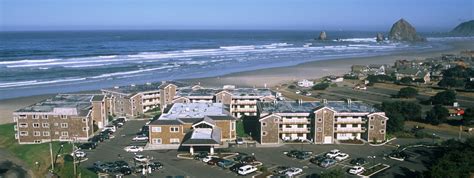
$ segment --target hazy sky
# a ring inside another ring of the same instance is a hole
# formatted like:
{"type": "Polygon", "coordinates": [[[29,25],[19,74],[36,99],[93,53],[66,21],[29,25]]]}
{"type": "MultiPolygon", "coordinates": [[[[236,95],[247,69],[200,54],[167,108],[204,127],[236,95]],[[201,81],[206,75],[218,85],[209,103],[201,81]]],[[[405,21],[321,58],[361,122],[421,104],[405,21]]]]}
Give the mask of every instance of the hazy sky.
{"type": "Polygon", "coordinates": [[[0,30],[44,30],[99,29],[286,29],[319,30],[388,30],[395,21],[403,17],[416,27],[420,31],[443,31],[451,29],[462,21],[474,19],[474,0],[319,0],[0,0],[0,30]]]}

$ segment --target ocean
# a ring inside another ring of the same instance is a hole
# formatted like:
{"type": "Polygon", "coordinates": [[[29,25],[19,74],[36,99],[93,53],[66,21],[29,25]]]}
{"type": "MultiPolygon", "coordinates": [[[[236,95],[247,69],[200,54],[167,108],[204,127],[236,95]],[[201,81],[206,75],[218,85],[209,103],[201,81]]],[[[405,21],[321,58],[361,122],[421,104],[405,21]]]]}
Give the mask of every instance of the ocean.
{"type": "Polygon", "coordinates": [[[428,39],[427,43],[395,43],[389,42],[377,43],[374,37],[377,32],[365,32],[327,31],[328,40],[324,41],[314,40],[319,36],[319,31],[232,31],[228,30],[218,31],[203,30],[155,31],[55,31],[33,32],[0,32],[0,99],[51,93],[59,93],[98,89],[120,85],[138,84],[168,80],[208,77],[258,69],[295,65],[303,62],[350,57],[383,55],[411,51],[417,52],[450,48],[447,42],[455,40],[467,40],[463,37],[450,37],[445,35],[425,34],[428,39]]]}

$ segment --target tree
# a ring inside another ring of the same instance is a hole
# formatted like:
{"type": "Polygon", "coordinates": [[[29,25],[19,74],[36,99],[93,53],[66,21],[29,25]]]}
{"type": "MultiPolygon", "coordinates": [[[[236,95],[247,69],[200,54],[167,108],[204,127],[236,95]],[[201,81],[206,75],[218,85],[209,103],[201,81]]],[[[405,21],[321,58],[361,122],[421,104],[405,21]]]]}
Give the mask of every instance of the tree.
{"type": "Polygon", "coordinates": [[[383,102],[381,108],[381,110],[385,112],[386,116],[390,119],[387,122],[387,131],[391,133],[401,131],[403,130],[404,122],[406,120],[420,120],[421,118],[421,107],[420,105],[413,102],[399,101],[395,101],[397,102],[383,102]]]}
{"type": "Polygon", "coordinates": [[[448,140],[442,143],[440,153],[441,155],[434,156],[433,165],[429,169],[429,177],[438,178],[469,178],[471,173],[474,172],[474,154],[474,137],[469,137],[464,142],[453,140],[448,140]]]}
{"type": "Polygon", "coordinates": [[[447,91],[443,91],[436,94],[435,96],[431,97],[431,100],[432,104],[437,105],[435,104],[448,105],[452,105],[456,100],[456,93],[452,90],[445,90],[447,91]]]}
{"type": "Polygon", "coordinates": [[[464,113],[463,118],[463,123],[466,124],[472,124],[470,123],[474,122],[474,108],[467,108],[464,113]]]}
{"type": "Polygon", "coordinates": [[[419,93],[418,92],[415,88],[409,87],[403,87],[405,88],[401,88],[398,93],[398,97],[403,98],[412,98],[417,97],[415,96],[419,93]]]}
{"type": "Polygon", "coordinates": [[[329,87],[329,83],[319,83],[315,85],[311,88],[314,90],[324,90],[329,87]]]}
{"type": "Polygon", "coordinates": [[[294,85],[289,85],[288,88],[291,89],[296,89],[296,86],[294,85]]]}
{"type": "Polygon", "coordinates": [[[447,117],[449,116],[449,112],[448,109],[447,109],[441,105],[435,105],[431,110],[427,112],[426,117],[426,121],[427,121],[434,125],[437,125],[446,121],[447,117]]]}
{"type": "Polygon", "coordinates": [[[443,87],[464,87],[466,83],[465,84],[465,79],[461,79],[452,77],[443,77],[443,78],[439,83],[438,81],[438,86],[443,87]]]}
{"type": "Polygon", "coordinates": [[[402,131],[404,127],[404,122],[405,120],[401,114],[397,113],[393,113],[389,115],[386,116],[390,118],[389,119],[387,122],[387,132],[392,133],[402,131]]]}
{"type": "Polygon", "coordinates": [[[404,77],[400,79],[400,83],[405,84],[411,84],[412,80],[413,81],[412,77],[404,77]]]}

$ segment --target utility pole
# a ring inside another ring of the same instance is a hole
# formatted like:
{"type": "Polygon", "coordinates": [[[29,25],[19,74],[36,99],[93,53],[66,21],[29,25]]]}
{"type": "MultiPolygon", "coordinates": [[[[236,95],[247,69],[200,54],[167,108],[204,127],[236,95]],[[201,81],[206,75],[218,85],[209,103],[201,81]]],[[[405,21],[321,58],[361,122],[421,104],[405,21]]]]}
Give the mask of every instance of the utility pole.
{"type": "Polygon", "coordinates": [[[51,160],[51,169],[52,167],[51,172],[55,171],[54,170],[54,161],[52,147],[52,138],[49,143],[50,154],[51,160]]]}
{"type": "Polygon", "coordinates": [[[75,178],[77,178],[77,172],[76,163],[75,148],[74,141],[75,141],[77,137],[74,137],[74,138],[72,142],[73,159],[74,175],[75,178]]]}

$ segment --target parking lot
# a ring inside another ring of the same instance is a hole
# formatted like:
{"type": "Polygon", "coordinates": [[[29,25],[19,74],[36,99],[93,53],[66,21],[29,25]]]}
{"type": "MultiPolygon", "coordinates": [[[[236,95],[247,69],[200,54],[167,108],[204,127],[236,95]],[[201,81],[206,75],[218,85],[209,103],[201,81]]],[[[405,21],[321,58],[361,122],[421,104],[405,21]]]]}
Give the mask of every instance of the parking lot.
{"type": "MultiPolygon", "coordinates": [[[[397,140],[392,144],[376,147],[368,145],[325,145],[303,144],[289,144],[279,147],[242,147],[228,148],[232,152],[239,152],[254,156],[270,171],[280,166],[284,166],[302,168],[304,173],[297,177],[311,177],[311,175],[320,174],[326,171],[339,168],[346,172],[352,165],[348,164],[351,159],[360,157],[366,159],[368,162],[366,166],[374,165],[378,163],[388,164],[393,167],[381,173],[377,176],[391,177],[395,175],[403,175],[407,174],[407,170],[422,170],[426,169],[421,162],[423,160],[421,154],[414,151],[411,159],[403,162],[390,159],[384,157],[394,149],[396,144],[403,144],[411,142],[418,142],[421,140],[397,140]],[[347,159],[327,168],[323,168],[310,162],[309,159],[301,160],[289,157],[283,153],[292,150],[296,150],[311,151],[313,156],[323,154],[333,149],[337,149],[351,156],[347,159]]],[[[155,150],[137,153],[148,157],[163,164],[163,168],[146,176],[149,177],[179,177],[183,176],[196,177],[233,177],[238,175],[230,170],[215,166],[211,166],[201,161],[176,158],[178,153],[183,153],[176,150],[155,150]]],[[[129,121],[113,135],[116,137],[99,144],[97,148],[93,150],[86,150],[88,160],[79,164],[84,167],[91,167],[95,161],[99,161],[103,162],[112,161],[123,160],[134,166],[133,158],[136,154],[125,152],[123,148],[130,145],[145,145],[145,142],[135,142],[131,140],[147,121],[129,121]]],[[[128,177],[137,177],[139,173],[134,173],[128,177]]],[[[250,177],[259,173],[254,173],[246,177],[250,177]]],[[[347,177],[355,176],[346,173],[347,177]]]]}

